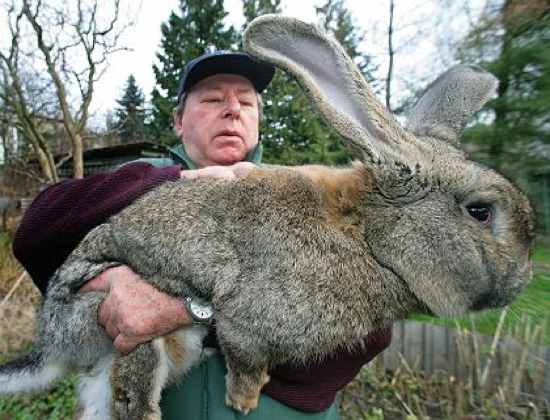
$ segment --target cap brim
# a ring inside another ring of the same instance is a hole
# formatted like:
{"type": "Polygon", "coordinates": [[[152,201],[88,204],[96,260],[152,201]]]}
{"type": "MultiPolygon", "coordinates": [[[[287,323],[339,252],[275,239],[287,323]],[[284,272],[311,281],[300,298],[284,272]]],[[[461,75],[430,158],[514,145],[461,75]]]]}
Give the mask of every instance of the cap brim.
{"type": "Polygon", "coordinates": [[[185,92],[200,81],[210,76],[221,73],[234,74],[242,76],[249,80],[258,92],[262,92],[272,80],[275,70],[275,68],[271,65],[255,61],[248,55],[241,53],[225,53],[220,55],[215,54],[203,58],[192,67],[185,78],[185,82],[180,91],[185,92]]]}

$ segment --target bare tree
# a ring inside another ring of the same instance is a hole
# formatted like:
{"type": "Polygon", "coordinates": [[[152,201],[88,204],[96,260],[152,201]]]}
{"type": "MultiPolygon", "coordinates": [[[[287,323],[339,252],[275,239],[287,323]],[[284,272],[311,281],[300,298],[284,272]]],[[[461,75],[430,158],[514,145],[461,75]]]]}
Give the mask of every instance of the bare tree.
{"type": "Polygon", "coordinates": [[[13,4],[9,9],[9,16],[14,18],[9,20],[9,29],[11,36],[11,42],[6,52],[0,50],[0,94],[3,104],[2,122],[6,127],[13,126],[20,130],[31,144],[37,158],[45,182],[54,182],[58,179],[54,160],[42,131],[39,126],[39,119],[35,118],[42,108],[39,104],[43,96],[43,91],[34,89],[30,86],[25,86],[25,79],[30,80],[23,72],[24,65],[20,65],[23,59],[20,47],[22,43],[21,36],[21,22],[23,18],[23,11],[16,12],[13,4]]]}
{"type": "Polygon", "coordinates": [[[393,45],[393,31],[394,9],[394,0],[390,0],[390,9],[388,31],[388,48],[389,62],[387,78],[386,85],[386,106],[389,111],[391,111],[391,106],[390,102],[391,96],[391,86],[393,71],[394,50],[393,45]]]}
{"type": "Polygon", "coordinates": [[[477,19],[486,1],[503,1],[501,0],[466,0],[459,2],[448,0],[427,0],[398,3],[394,0],[378,0],[386,9],[384,28],[377,35],[377,43],[385,46],[383,58],[386,84],[385,95],[385,105],[395,113],[400,114],[410,106],[433,78],[457,62],[456,52],[461,40],[468,32],[467,28],[477,19]]]}
{"type": "Polygon", "coordinates": [[[3,97],[17,121],[17,126],[31,143],[39,161],[45,179],[49,182],[58,180],[56,163],[40,127],[47,121],[61,124],[70,144],[70,150],[62,160],[72,157],[74,178],[83,177],[83,144],[95,85],[107,68],[107,58],[115,52],[126,48],[119,46],[121,34],[130,23],[122,23],[120,17],[120,0],[115,0],[106,4],[97,0],[77,0],[69,2],[50,0],[12,0],[7,9],[10,25],[11,42],[9,47],[0,51],[0,68],[3,97]]]}

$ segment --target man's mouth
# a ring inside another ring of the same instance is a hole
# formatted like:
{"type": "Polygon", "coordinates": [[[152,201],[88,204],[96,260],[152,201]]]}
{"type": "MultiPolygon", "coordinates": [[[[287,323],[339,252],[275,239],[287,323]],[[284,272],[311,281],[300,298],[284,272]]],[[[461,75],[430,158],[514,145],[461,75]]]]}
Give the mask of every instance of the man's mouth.
{"type": "Polygon", "coordinates": [[[230,130],[223,130],[217,134],[218,137],[222,136],[231,137],[237,137],[241,138],[241,136],[239,132],[238,131],[230,130]]]}

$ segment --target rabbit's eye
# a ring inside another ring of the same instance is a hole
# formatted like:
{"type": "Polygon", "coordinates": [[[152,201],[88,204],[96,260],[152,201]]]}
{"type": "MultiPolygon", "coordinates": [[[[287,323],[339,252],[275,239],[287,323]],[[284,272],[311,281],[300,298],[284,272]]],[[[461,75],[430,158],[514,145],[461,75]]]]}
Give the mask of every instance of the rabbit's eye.
{"type": "Polygon", "coordinates": [[[466,208],[471,217],[482,223],[489,223],[492,218],[492,210],[490,206],[482,204],[473,204],[466,206],[466,208]]]}

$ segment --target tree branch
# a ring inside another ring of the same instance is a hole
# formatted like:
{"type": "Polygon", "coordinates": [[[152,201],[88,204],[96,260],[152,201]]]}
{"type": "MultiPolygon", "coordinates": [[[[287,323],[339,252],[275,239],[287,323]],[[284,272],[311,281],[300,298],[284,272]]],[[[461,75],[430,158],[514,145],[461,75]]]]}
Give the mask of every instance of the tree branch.
{"type": "Polygon", "coordinates": [[[390,16],[388,30],[388,44],[389,62],[387,78],[386,87],[386,105],[387,109],[391,112],[391,106],[390,102],[391,96],[391,86],[393,74],[393,62],[394,58],[393,39],[393,34],[394,4],[394,0],[390,0],[390,16]]]}

